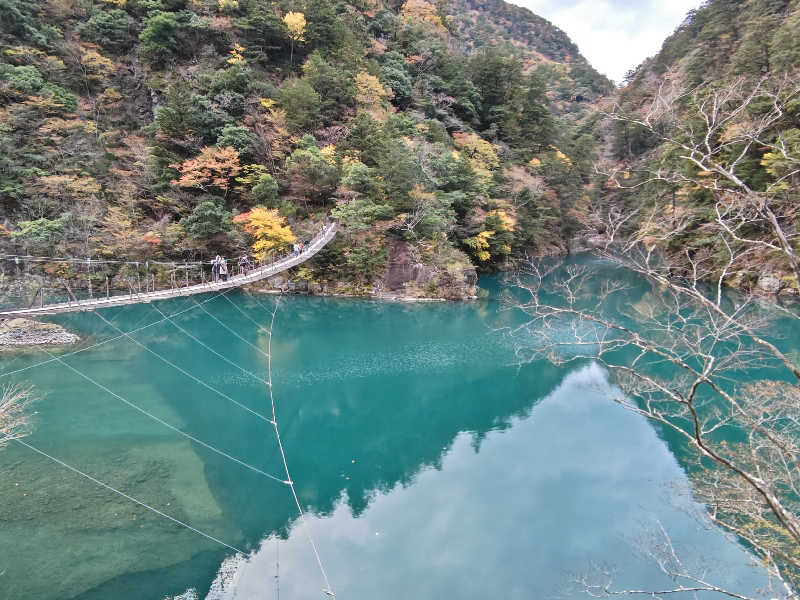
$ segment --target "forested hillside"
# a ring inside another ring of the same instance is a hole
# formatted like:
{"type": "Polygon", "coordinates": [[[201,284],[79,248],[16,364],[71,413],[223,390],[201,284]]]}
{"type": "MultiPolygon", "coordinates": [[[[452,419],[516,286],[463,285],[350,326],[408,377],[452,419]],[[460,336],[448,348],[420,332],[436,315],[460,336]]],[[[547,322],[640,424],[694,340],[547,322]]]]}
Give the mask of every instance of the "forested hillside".
{"type": "Polygon", "coordinates": [[[760,288],[761,292],[797,294],[800,206],[800,3],[796,0],[712,0],[690,15],[674,34],[666,40],[660,53],[629,74],[627,84],[613,101],[607,103],[605,174],[598,180],[592,214],[604,234],[625,232],[672,260],[680,274],[695,269],[700,279],[723,277],[724,282],[742,288],[760,288]]]}
{"type": "MultiPolygon", "coordinates": [[[[595,153],[593,102],[612,89],[609,81],[595,72],[561,31],[529,12],[498,1],[297,0],[277,2],[257,0],[0,0],[0,253],[144,260],[187,260],[252,252],[264,259],[310,237],[330,213],[342,223],[344,234],[293,276],[334,286],[335,290],[361,292],[388,285],[414,294],[459,296],[469,287],[475,271],[502,268],[518,255],[557,253],[585,218],[589,200],[585,190],[595,153]]],[[[43,263],[55,274],[79,278],[66,263],[43,263]]]]}

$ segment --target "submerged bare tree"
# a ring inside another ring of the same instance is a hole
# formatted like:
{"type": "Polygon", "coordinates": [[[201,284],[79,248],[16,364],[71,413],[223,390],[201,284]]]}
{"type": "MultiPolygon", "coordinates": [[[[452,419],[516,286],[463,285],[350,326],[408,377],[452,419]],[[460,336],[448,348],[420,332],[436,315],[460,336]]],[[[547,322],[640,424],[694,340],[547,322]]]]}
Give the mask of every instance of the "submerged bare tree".
{"type": "MultiPolygon", "coordinates": [[[[789,105],[798,103],[800,85],[796,80],[766,78],[751,85],[740,79],[722,88],[705,87],[683,95],[664,85],[655,99],[638,114],[613,113],[609,116],[644,128],[663,142],[662,151],[678,158],[671,169],[643,169],[637,178],[624,168],[605,172],[615,187],[632,188],[657,182],[703,189],[711,199],[711,219],[699,220],[700,206],[672,212],[661,201],[636,213],[613,205],[604,211],[605,245],[598,252],[621,267],[613,277],[597,278],[593,267],[544,268],[542,264],[527,264],[517,281],[526,298],[516,304],[529,318],[511,333],[527,340],[517,348],[521,361],[546,357],[555,362],[589,359],[601,362],[613,375],[625,395],[616,401],[652,421],[679,440],[676,450],[688,464],[693,496],[707,508],[707,518],[744,544],[763,565],[770,578],[765,597],[800,598],[800,366],[767,331],[765,313],[752,295],[728,293],[725,286],[755,259],[776,262],[796,288],[800,282],[797,256],[797,183],[800,170],[800,133],[777,129],[789,105]],[[738,172],[743,162],[757,148],[775,180],[759,189],[752,188],[738,172]],[[676,243],[688,227],[699,228],[714,242],[693,250],[676,243]],[[625,304],[621,295],[640,288],[642,279],[649,284],[637,302],[625,304]]],[[[746,594],[718,586],[683,564],[665,530],[647,550],[675,586],[662,590],[615,589],[612,571],[603,568],[579,580],[590,595],[646,594],[656,598],[679,592],[705,592],[746,599],[746,594]]],[[[784,309],[783,317],[796,320],[797,313],[784,309]]]]}
{"type": "Polygon", "coordinates": [[[33,400],[32,388],[15,385],[9,385],[0,389],[0,449],[12,438],[21,437],[27,434],[30,414],[28,409],[33,400]]]}

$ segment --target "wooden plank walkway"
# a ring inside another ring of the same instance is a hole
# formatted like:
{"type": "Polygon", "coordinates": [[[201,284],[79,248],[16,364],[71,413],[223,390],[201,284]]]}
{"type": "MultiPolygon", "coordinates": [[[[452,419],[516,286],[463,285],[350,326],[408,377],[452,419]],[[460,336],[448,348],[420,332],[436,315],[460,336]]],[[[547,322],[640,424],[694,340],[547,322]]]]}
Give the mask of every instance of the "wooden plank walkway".
{"type": "Polygon", "coordinates": [[[32,316],[96,310],[109,307],[148,302],[183,296],[219,291],[256,282],[280,273],[306,261],[312,257],[335,237],[338,227],[334,221],[324,226],[303,252],[297,255],[291,255],[269,264],[252,270],[246,275],[239,275],[231,277],[226,281],[211,282],[144,293],[137,293],[50,304],[31,308],[0,311],[0,318],[28,317],[32,316]]]}

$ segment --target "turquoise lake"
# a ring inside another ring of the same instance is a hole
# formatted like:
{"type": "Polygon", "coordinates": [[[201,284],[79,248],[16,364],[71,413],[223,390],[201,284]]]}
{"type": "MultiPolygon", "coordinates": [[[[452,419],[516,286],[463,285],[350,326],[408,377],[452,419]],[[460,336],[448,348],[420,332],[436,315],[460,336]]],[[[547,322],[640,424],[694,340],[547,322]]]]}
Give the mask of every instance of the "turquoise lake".
{"type": "MultiPolygon", "coordinates": [[[[744,548],[715,529],[702,526],[691,514],[701,508],[679,491],[687,481],[676,440],[612,401],[619,392],[601,367],[588,361],[556,367],[544,362],[518,365],[513,341],[499,329],[519,322],[522,315],[503,308],[499,280],[482,280],[490,298],[464,303],[412,304],[298,296],[281,298],[272,339],[273,390],[286,457],[308,522],[303,527],[288,486],[231,461],[133,409],[100,385],[171,425],[268,474],[285,477],[272,425],[228,399],[269,416],[269,400],[264,383],[269,320],[276,298],[232,292],[226,297],[198,297],[237,337],[185,298],[157,304],[180,326],[242,369],[233,367],[166,321],[132,334],[143,345],[174,363],[173,367],[125,337],[62,359],[94,383],[59,362],[40,352],[2,356],[0,372],[18,371],[0,381],[34,384],[38,395],[31,445],[157,509],[252,555],[238,566],[235,590],[216,598],[325,598],[325,584],[306,535],[311,532],[338,600],[394,599],[585,598],[571,580],[598,562],[615,568],[619,587],[657,588],[669,582],[636,548],[649,530],[661,524],[688,562],[702,566],[715,582],[751,592],[764,582],[744,548]]],[[[223,562],[235,552],[152,513],[14,442],[0,452],[0,599],[158,600],[194,589],[204,599],[223,562]]],[[[119,335],[91,312],[52,318],[82,335],[85,347],[119,335]]],[[[126,332],[162,319],[148,304],[103,311],[104,316],[126,332]]],[[[642,289],[630,291],[629,302],[642,301],[642,289]]]]}

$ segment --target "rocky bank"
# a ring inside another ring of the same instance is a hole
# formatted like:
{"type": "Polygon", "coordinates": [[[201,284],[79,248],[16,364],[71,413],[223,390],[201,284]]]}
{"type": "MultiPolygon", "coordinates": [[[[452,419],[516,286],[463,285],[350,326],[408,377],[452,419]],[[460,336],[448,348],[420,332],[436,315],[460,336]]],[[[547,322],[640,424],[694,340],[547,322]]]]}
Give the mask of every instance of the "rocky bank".
{"type": "Polygon", "coordinates": [[[56,324],[40,322],[21,318],[0,320],[0,347],[15,347],[45,345],[59,345],[74,344],[80,340],[79,336],[66,330],[62,327],[56,324]]]}

